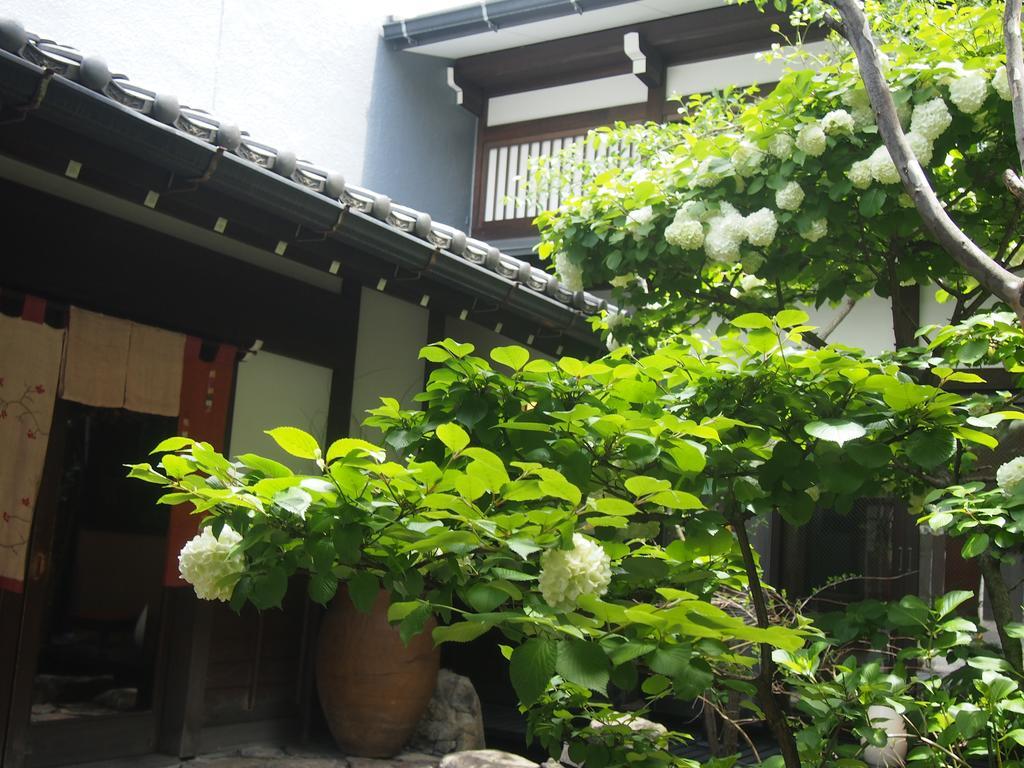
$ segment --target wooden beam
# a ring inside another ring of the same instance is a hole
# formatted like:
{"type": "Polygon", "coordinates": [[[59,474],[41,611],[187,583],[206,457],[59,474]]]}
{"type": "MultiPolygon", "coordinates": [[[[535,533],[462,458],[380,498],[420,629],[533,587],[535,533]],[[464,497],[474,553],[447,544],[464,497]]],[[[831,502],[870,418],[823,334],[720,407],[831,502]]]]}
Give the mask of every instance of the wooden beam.
{"type": "Polygon", "coordinates": [[[639,32],[631,31],[624,34],[623,39],[623,49],[626,56],[630,60],[633,74],[649,89],[660,89],[664,93],[666,74],[666,66],[664,58],[659,51],[649,44],[639,32]]]}

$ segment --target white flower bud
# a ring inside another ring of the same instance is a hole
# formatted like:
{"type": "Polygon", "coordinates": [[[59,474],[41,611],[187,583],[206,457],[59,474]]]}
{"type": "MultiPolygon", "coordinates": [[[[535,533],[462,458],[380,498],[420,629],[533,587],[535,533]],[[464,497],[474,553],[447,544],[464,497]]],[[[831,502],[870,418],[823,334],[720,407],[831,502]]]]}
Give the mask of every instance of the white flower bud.
{"type": "Polygon", "coordinates": [[[799,184],[795,181],[791,181],[775,192],[775,197],[776,205],[780,210],[795,211],[799,209],[804,199],[805,195],[799,184]]]}
{"type": "Polygon", "coordinates": [[[553,608],[562,612],[572,610],[581,596],[588,595],[603,596],[606,592],[611,580],[610,558],[599,544],[577,533],[573,535],[573,548],[568,550],[547,550],[540,556],[541,567],[539,584],[543,599],[553,608]]]}
{"type": "Polygon", "coordinates": [[[815,123],[806,125],[798,132],[796,143],[797,148],[809,156],[816,157],[822,155],[825,151],[827,147],[827,138],[821,126],[815,123]]]}

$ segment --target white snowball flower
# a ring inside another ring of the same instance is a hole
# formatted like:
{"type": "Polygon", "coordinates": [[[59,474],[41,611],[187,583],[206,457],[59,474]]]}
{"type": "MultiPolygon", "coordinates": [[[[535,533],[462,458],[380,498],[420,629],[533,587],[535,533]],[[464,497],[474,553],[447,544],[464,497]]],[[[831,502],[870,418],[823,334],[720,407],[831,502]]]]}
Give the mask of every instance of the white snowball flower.
{"type": "Polygon", "coordinates": [[[714,217],[709,222],[709,229],[704,240],[705,251],[712,260],[724,263],[732,263],[740,257],[739,248],[746,235],[744,219],[728,204],[722,203],[722,214],[714,217]]]}
{"type": "Polygon", "coordinates": [[[568,550],[548,550],[542,553],[540,560],[541,566],[539,584],[544,600],[557,611],[570,611],[575,607],[579,598],[585,595],[603,596],[606,592],[611,579],[610,558],[599,544],[577,533],[573,537],[573,548],[568,550]]]}
{"type": "Polygon", "coordinates": [[[794,139],[790,134],[783,132],[779,132],[774,135],[769,142],[768,149],[769,153],[780,160],[786,160],[791,157],[794,145],[794,139]]]}
{"type": "Polygon", "coordinates": [[[851,116],[854,122],[856,128],[860,129],[874,124],[875,118],[866,89],[859,87],[844,92],[841,97],[842,102],[851,109],[851,116]]]}
{"type": "Polygon", "coordinates": [[[846,173],[854,187],[858,189],[865,189],[869,187],[874,179],[870,162],[867,160],[861,160],[853,163],[846,173]]]}
{"type": "Polygon", "coordinates": [[[681,219],[677,216],[675,220],[665,229],[665,241],[684,250],[693,250],[699,248],[704,242],[704,232],[703,225],[698,221],[691,219],[681,219]]]}
{"type": "Polygon", "coordinates": [[[953,80],[949,86],[951,100],[961,112],[968,114],[974,114],[980,109],[984,102],[988,92],[988,80],[985,73],[980,70],[970,70],[963,75],[953,80]]]}
{"type": "Polygon", "coordinates": [[[746,292],[765,286],[767,284],[765,280],[749,274],[743,274],[738,283],[739,288],[743,291],[746,292]]]}
{"type": "Polygon", "coordinates": [[[580,215],[584,218],[589,219],[593,218],[594,213],[594,209],[592,201],[588,199],[583,202],[580,207],[580,215]]]}
{"type": "Polygon", "coordinates": [[[825,134],[831,135],[838,134],[849,134],[853,132],[855,128],[855,122],[850,113],[843,109],[839,109],[828,112],[821,121],[821,127],[825,134]]]}
{"type": "Polygon", "coordinates": [[[807,231],[800,233],[803,238],[811,242],[816,242],[827,235],[828,229],[828,223],[826,218],[820,218],[813,221],[807,231]]]}
{"type": "Polygon", "coordinates": [[[736,174],[742,177],[746,177],[755,173],[762,164],[764,157],[764,152],[751,142],[743,140],[737,147],[731,156],[731,160],[736,174]]]}
{"type": "Polygon", "coordinates": [[[557,252],[554,257],[556,273],[565,288],[571,291],[578,291],[583,290],[582,268],[570,260],[565,252],[557,252]]]}
{"type": "Polygon", "coordinates": [[[931,140],[919,133],[912,131],[906,134],[907,141],[914,155],[922,166],[927,166],[930,162],[933,156],[933,144],[931,140]]]}
{"type": "Polygon", "coordinates": [[[1024,481],[1024,457],[1017,457],[999,467],[996,476],[996,480],[999,487],[1002,491],[1008,495],[1012,495],[1018,491],[1024,481]]]}
{"type": "Polygon", "coordinates": [[[770,245],[775,237],[778,225],[775,213],[770,209],[765,207],[744,218],[746,236],[751,245],[764,247],[770,245]]]}
{"type": "Polygon", "coordinates": [[[824,153],[827,147],[827,138],[825,132],[819,124],[810,124],[805,126],[799,131],[796,141],[796,146],[807,155],[814,157],[820,156],[824,153]]]}
{"type": "Polygon", "coordinates": [[[1012,101],[1012,92],[1008,78],[1008,74],[1005,65],[1001,65],[996,71],[991,81],[991,85],[1001,99],[1007,101],[1012,101]]]}
{"type": "Polygon", "coordinates": [[[779,209],[789,211],[795,211],[799,209],[805,197],[804,191],[796,181],[791,181],[775,192],[775,197],[776,205],[779,209]]]}
{"type": "Polygon", "coordinates": [[[916,105],[913,110],[911,121],[911,130],[933,141],[939,137],[949,126],[953,120],[946,104],[939,96],[926,102],[916,105]]]}
{"type": "Polygon", "coordinates": [[[899,174],[886,146],[882,145],[874,151],[867,161],[871,170],[873,178],[883,184],[894,184],[899,183],[900,179],[899,174]]]}
{"type": "Polygon", "coordinates": [[[653,208],[650,206],[645,206],[629,212],[626,218],[626,227],[630,229],[635,229],[650,222],[654,216],[653,208]]]}
{"type": "Polygon", "coordinates": [[[207,600],[229,601],[235,585],[245,568],[244,557],[239,551],[232,555],[231,551],[241,540],[241,536],[225,524],[219,538],[214,536],[212,528],[208,526],[184,545],[179,554],[179,571],[183,579],[194,586],[197,597],[207,600]]]}

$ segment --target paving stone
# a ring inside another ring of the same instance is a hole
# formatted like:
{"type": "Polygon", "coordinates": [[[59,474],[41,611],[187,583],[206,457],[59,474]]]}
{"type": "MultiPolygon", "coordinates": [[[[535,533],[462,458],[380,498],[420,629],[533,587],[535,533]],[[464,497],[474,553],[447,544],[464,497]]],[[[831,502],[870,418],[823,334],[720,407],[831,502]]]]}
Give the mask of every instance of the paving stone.
{"type": "Polygon", "coordinates": [[[515,754],[496,750],[485,749],[451,753],[442,758],[439,768],[538,768],[538,764],[524,757],[515,754]]]}

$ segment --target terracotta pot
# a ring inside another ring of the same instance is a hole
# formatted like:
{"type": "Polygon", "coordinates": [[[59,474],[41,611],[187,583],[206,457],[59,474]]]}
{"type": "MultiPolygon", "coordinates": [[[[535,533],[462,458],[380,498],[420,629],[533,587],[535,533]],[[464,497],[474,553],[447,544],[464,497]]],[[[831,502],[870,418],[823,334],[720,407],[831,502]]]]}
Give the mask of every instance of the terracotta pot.
{"type": "Polygon", "coordinates": [[[343,587],[331,603],[320,628],[316,664],[316,678],[320,701],[331,732],[340,749],[350,755],[369,757],[390,757],[400,752],[423,715],[435,689],[440,659],[439,649],[434,648],[430,632],[436,624],[431,620],[422,632],[404,645],[397,630],[387,623],[388,593],[381,590],[370,613],[358,612],[343,587]]]}

